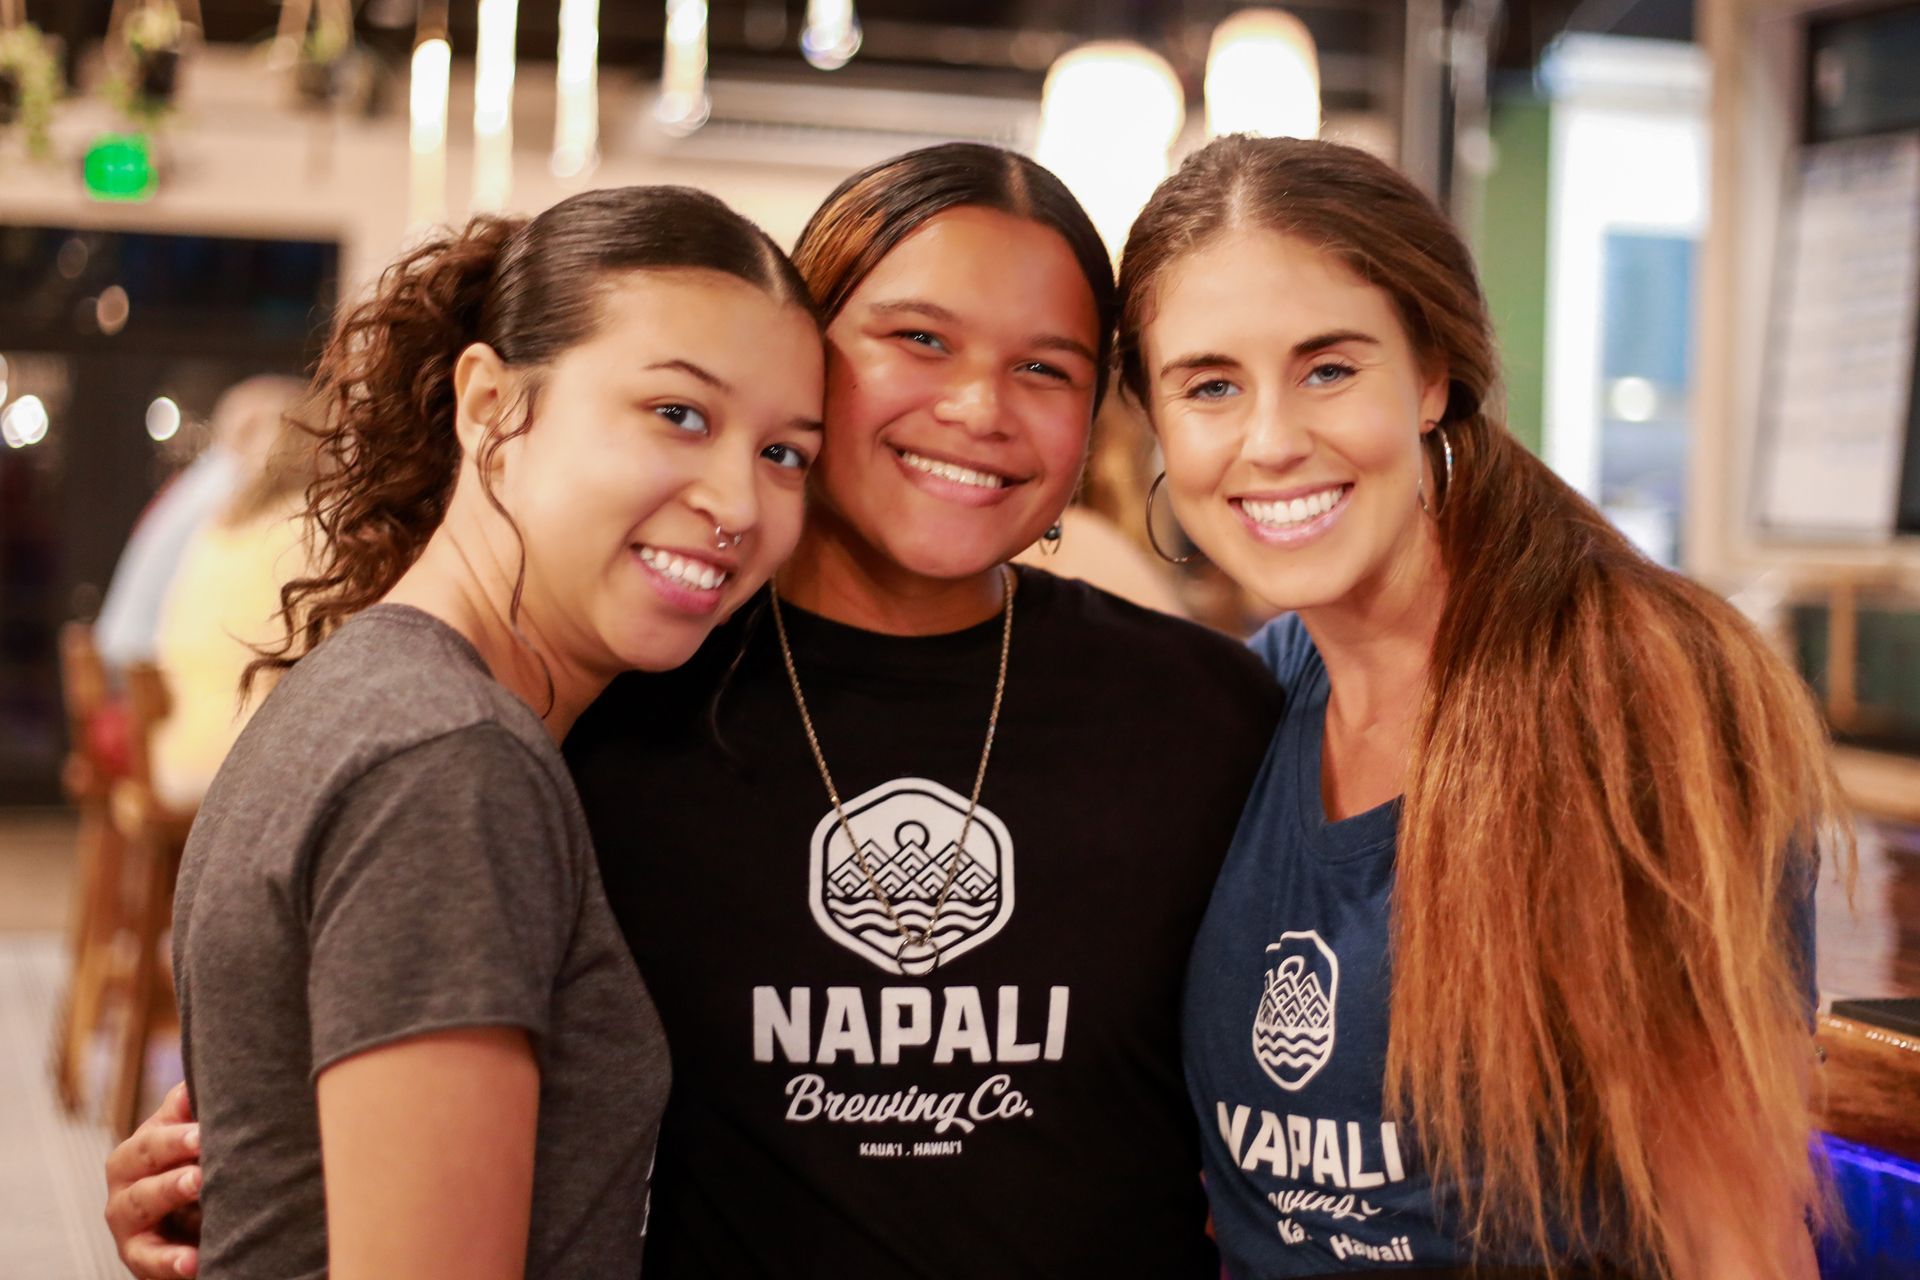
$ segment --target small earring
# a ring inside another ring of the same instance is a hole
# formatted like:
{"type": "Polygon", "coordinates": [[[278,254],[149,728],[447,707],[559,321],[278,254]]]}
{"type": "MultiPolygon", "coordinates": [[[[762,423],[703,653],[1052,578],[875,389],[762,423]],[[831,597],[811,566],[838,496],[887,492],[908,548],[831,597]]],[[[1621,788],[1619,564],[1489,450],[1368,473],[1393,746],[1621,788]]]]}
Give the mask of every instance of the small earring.
{"type": "Polygon", "coordinates": [[[1051,556],[1059,552],[1063,538],[1063,530],[1061,521],[1056,520],[1042,535],[1038,545],[1041,554],[1051,556]]]}
{"type": "Polygon", "coordinates": [[[1194,559],[1197,552],[1180,557],[1170,556],[1161,545],[1154,530],[1153,514],[1155,499],[1160,488],[1167,478],[1166,472],[1161,471],[1149,487],[1146,503],[1146,529],[1149,542],[1155,553],[1166,562],[1177,565],[1184,564],[1194,559]]]}

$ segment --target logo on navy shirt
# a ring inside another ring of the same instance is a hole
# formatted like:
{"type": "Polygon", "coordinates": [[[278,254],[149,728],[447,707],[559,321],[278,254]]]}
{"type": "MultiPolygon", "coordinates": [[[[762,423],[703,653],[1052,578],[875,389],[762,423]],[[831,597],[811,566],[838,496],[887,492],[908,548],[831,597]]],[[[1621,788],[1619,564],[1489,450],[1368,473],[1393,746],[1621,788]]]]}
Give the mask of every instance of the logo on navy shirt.
{"type": "Polygon", "coordinates": [[[1265,985],[1253,1023],[1252,1040],[1254,1055],[1265,1074],[1284,1090],[1298,1091],[1323,1068],[1334,1050],[1339,969],[1337,957],[1314,930],[1282,933],[1278,942],[1267,947],[1265,985]]]}
{"type": "Polygon", "coordinates": [[[811,842],[809,904],[817,924],[827,936],[892,974],[923,975],[991,939],[1005,926],[1014,908],[1013,844],[1005,824],[982,804],[967,825],[968,798],[934,781],[902,777],[844,802],[845,829],[831,808],[816,826],[811,842]],[[873,892],[869,871],[901,922],[915,931],[927,928],[950,874],[953,881],[934,927],[931,945],[907,946],[873,892]],[[867,868],[846,835],[851,830],[867,868]]]}

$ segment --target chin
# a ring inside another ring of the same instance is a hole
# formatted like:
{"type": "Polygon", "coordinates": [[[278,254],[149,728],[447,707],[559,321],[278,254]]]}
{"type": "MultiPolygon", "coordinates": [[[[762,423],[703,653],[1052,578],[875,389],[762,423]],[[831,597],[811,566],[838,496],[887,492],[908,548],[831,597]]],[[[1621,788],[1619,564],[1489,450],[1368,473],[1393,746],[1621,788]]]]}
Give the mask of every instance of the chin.
{"type": "Polygon", "coordinates": [[[890,541],[882,550],[887,557],[912,573],[923,577],[941,580],[959,580],[975,577],[1011,560],[1027,543],[1009,547],[1004,539],[996,538],[991,542],[961,537],[916,536],[910,540],[890,541]]]}

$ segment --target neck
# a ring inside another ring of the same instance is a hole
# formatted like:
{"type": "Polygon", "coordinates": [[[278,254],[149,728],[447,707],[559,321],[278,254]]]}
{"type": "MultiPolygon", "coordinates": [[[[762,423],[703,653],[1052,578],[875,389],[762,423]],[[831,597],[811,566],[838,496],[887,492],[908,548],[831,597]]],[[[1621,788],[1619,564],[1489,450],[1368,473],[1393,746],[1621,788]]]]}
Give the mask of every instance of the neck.
{"type": "Polygon", "coordinates": [[[959,579],[930,578],[902,567],[842,525],[838,518],[820,509],[814,514],[796,551],[776,581],[782,597],[799,607],[843,624],[885,634],[908,636],[941,634],[961,630],[993,618],[1002,607],[1002,565],[959,579]]]}
{"type": "Polygon", "coordinates": [[[1426,529],[1395,567],[1336,601],[1298,611],[1326,667],[1331,689],[1329,716],[1343,725],[1362,730],[1376,726],[1399,726],[1409,731],[1419,713],[1432,650],[1446,600],[1446,579],[1436,540],[1426,529]]]}
{"type": "Polygon", "coordinates": [[[595,672],[553,639],[538,617],[523,608],[516,623],[512,616],[512,594],[520,553],[510,534],[504,541],[486,527],[485,520],[461,519],[452,510],[419,557],[383,599],[418,608],[456,630],[476,648],[492,677],[533,710],[556,743],[562,741],[576,719],[610,682],[612,672],[595,672]]]}

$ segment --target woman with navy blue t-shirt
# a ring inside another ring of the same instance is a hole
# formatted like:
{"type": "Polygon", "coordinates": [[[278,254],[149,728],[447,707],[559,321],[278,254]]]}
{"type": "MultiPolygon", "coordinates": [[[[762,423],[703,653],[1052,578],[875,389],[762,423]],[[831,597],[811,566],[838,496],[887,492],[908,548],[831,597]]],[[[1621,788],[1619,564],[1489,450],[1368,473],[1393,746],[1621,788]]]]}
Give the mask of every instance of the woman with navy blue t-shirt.
{"type": "Polygon", "coordinates": [[[1121,378],[1152,419],[1168,468],[1149,499],[1242,587],[1287,613],[1254,640],[1288,700],[1194,949],[1184,1010],[1185,1057],[1217,1232],[1231,1274],[1252,1277],[1552,1264],[1641,1276],[1787,1278],[1814,1274],[1808,1222],[1821,1200],[1808,1156],[1808,910],[1818,838],[1844,831],[1821,728],[1800,682],[1731,607],[1644,557],[1503,429],[1491,330],[1468,250],[1436,206],[1382,162],[1332,143],[1232,137],[1208,145],[1160,188],[1135,225],[1122,262],[1121,378]]]}

